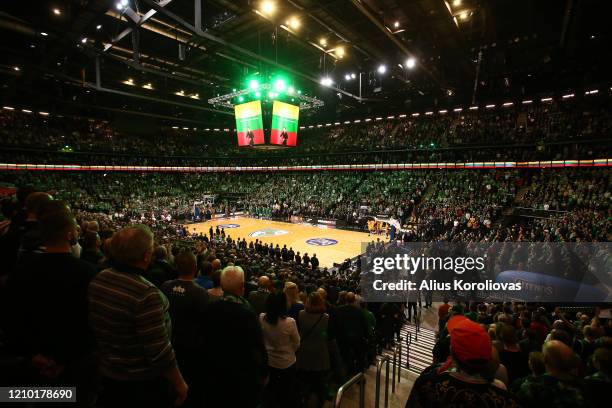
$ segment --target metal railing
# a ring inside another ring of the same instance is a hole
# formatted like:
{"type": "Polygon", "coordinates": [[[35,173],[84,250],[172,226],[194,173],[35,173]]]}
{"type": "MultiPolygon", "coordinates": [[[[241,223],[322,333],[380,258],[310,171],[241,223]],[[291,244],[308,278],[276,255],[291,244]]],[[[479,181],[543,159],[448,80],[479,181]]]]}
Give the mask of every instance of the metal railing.
{"type": "Polygon", "coordinates": [[[384,408],[388,408],[388,398],[389,378],[390,356],[382,356],[377,362],[376,378],[375,399],[375,408],[379,408],[380,404],[380,384],[382,368],[383,363],[385,363],[385,397],[384,408]]]}
{"type": "Polygon", "coordinates": [[[410,332],[407,333],[406,342],[406,349],[407,353],[406,364],[406,369],[408,370],[410,367],[410,349],[412,342],[412,333],[410,332]]]}
{"type": "Polygon", "coordinates": [[[338,408],[340,406],[344,392],[358,382],[360,384],[359,401],[359,408],[365,408],[365,385],[366,379],[363,373],[358,373],[341,386],[338,390],[334,400],[334,408],[338,408]]]}
{"type": "Polygon", "coordinates": [[[400,384],[401,374],[400,372],[402,363],[402,347],[403,337],[400,337],[399,340],[394,347],[393,354],[393,359],[392,380],[393,378],[392,387],[392,393],[395,393],[395,383],[400,384]]]}

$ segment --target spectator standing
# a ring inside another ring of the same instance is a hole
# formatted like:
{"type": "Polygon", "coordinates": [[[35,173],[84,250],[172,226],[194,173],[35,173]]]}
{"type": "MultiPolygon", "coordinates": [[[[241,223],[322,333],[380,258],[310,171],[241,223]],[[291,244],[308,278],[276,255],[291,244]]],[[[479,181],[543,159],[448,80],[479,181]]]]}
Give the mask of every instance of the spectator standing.
{"type": "Polygon", "coordinates": [[[176,272],[170,264],[168,260],[168,252],[166,247],[160,245],[155,248],[154,253],[153,260],[149,266],[146,276],[149,281],[153,283],[156,287],[161,288],[161,286],[165,281],[173,279],[176,277],[176,272]]]}
{"type": "Polygon", "coordinates": [[[293,282],[287,281],[284,287],[284,292],[287,298],[287,315],[297,321],[300,311],[304,309],[304,305],[299,297],[299,289],[297,285],[293,282]]]}
{"type": "Polygon", "coordinates": [[[463,316],[455,316],[448,321],[448,329],[450,336],[452,359],[440,364],[433,365],[422,372],[415,382],[406,405],[407,408],[416,407],[444,407],[449,406],[449,400],[456,406],[487,407],[519,407],[519,402],[512,394],[492,384],[486,375],[492,358],[492,346],[490,338],[484,328],[463,316]]]}
{"type": "Polygon", "coordinates": [[[270,372],[270,382],[266,390],[264,401],[264,407],[291,407],[296,405],[296,352],[300,344],[300,338],[295,320],[287,315],[287,299],[285,293],[275,293],[269,295],[267,299],[266,312],[259,315],[269,360],[268,361],[270,372]]]}
{"type": "Polygon", "coordinates": [[[367,347],[366,340],[368,332],[366,319],[359,306],[355,304],[356,300],[354,292],[348,292],[345,297],[346,304],[338,308],[336,312],[335,331],[336,336],[341,355],[349,375],[353,375],[363,370],[365,366],[367,347]]]}
{"type": "Polygon", "coordinates": [[[204,403],[204,407],[223,407],[227,406],[244,407],[258,407],[261,401],[262,391],[268,379],[268,357],[260,324],[250,307],[245,306],[246,301],[242,297],[244,290],[244,271],[238,266],[227,266],[221,273],[221,283],[224,295],[221,299],[210,303],[206,309],[203,321],[202,344],[201,350],[196,357],[202,370],[204,403]]]}
{"type": "Polygon", "coordinates": [[[9,332],[10,338],[20,341],[19,346],[38,372],[30,385],[47,386],[78,386],[77,406],[89,406],[93,403],[96,389],[95,362],[93,354],[94,344],[93,334],[88,324],[87,311],[87,289],[90,281],[95,274],[95,269],[88,263],[72,256],[71,247],[78,240],[77,224],[74,217],[67,207],[42,214],[39,220],[38,233],[45,250],[41,253],[22,257],[15,275],[9,282],[9,287],[12,298],[11,304],[17,316],[17,325],[12,326],[13,332],[9,332]]]}
{"type": "Polygon", "coordinates": [[[99,273],[91,282],[88,295],[89,301],[90,323],[93,328],[98,345],[103,388],[100,399],[103,406],[129,406],[166,407],[174,400],[177,405],[183,404],[187,396],[188,387],[179,369],[171,343],[171,325],[168,310],[169,306],[167,298],[150,282],[143,277],[152,259],[154,246],[153,235],[147,226],[125,227],[114,235],[111,242],[111,250],[114,266],[99,273]]]}
{"type": "Polygon", "coordinates": [[[165,281],[161,289],[168,299],[170,304],[169,310],[172,321],[172,344],[175,351],[177,360],[186,381],[191,388],[185,406],[201,406],[201,391],[198,386],[201,382],[198,376],[199,371],[194,358],[198,351],[198,337],[202,330],[203,315],[208,302],[207,290],[198,285],[194,280],[197,268],[196,256],[189,250],[184,250],[177,255],[175,260],[178,276],[176,280],[165,281]]]}
{"type": "Polygon", "coordinates": [[[328,338],[327,333],[329,321],[329,316],[326,312],[325,302],[319,293],[315,291],[310,294],[304,310],[300,311],[298,319],[299,326],[300,346],[297,358],[297,365],[298,375],[302,382],[306,384],[307,388],[304,396],[307,402],[310,395],[316,396],[316,406],[321,407],[325,400],[327,391],[326,380],[330,367],[330,360],[328,346],[328,338]]]}
{"type": "Polygon", "coordinates": [[[258,280],[258,286],[257,290],[250,292],[248,298],[249,302],[253,307],[257,316],[265,312],[267,299],[270,293],[271,283],[270,279],[265,275],[261,275],[258,280]]]}

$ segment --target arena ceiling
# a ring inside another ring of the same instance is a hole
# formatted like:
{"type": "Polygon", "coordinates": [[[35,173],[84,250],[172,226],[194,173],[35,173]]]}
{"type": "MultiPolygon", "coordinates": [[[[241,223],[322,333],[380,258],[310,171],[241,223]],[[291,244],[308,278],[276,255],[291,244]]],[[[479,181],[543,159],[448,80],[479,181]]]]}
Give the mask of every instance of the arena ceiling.
{"type": "Polygon", "coordinates": [[[312,114],[332,118],[425,106],[446,105],[511,96],[563,87],[581,86],[609,80],[610,62],[609,2],[590,0],[266,0],[54,0],[37,2],[2,2],[0,17],[3,58],[1,68],[4,103],[43,104],[79,110],[115,112],[123,110],[154,117],[199,122],[229,122],[232,117],[207,105],[207,98],[245,87],[245,78],[255,73],[265,76],[284,71],[304,93],[326,100],[326,108],[312,114]],[[320,85],[322,77],[334,80],[331,86],[320,85]],[[405,64],[412,57],[416,63],[412,70],[405,64]]]}

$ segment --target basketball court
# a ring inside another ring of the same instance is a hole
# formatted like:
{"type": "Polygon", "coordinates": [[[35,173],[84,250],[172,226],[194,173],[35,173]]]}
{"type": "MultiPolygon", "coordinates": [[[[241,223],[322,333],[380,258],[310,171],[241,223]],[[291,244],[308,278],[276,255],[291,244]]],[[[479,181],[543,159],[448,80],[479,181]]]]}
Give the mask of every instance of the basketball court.
{"type": "Polygon", "coordinates": [[[248,242],[257,239],[265,243],[279,244],[281,248],[286,245],[302,255],[307,252],[311,257],[314,252],[320,262],[320,266],[332,267],[334,262],[340,263],[346,259],[354,257],[362,253],[362,244],[366,244],[376,238],[366,233],[336,229],[322,225],[314,226],[310,224],[281,222],[243,217],[237,217],[225,218],[188,225],[189,232],[208,234],[209,228],[218,226],[224,228],[226,235],[234,239],[245,238],[248,242]]]}

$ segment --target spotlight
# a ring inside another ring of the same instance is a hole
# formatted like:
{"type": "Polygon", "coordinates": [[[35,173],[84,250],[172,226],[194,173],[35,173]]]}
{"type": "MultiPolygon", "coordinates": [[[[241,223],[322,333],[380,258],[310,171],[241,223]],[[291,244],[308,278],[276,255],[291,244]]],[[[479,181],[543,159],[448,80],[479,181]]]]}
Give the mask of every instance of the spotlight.
{"type": "Polygon", "coordinates": [[[285,90],[286,86],[284,79],[278,78],[274,83],[274,89],[279,92],[285,90]]]}
{"type": "Polygon", "coordinates": [[[380,74],[382,74],[386,73],[387,69],[386,65],[383,64],[381,65],[377,68],[377,72],[380,74]]]}
{"type": "Polygon", "coordinates": [[[257,79],[251,79],[249,82],[249,89],[250,89],[254,90],[259,88],[259,83],[257,79]]]}
{"type": "Polygon", "coordinates": [[[344,47],[340,46],[339,46],[335,48],[335,53],[338,58],[343,58],[343,57],[345,53],[344,47]]]}
{"type": "Polygon", "coordinates": [[[125,7],[127,7],[129,3],[128,0],[120,0],[120,3],[125,7]]]}
{"type": "Polygon", "coordinates": [[[355,73],[351,73],[351,78],[354,79],[356,78],[356,74],[355,73]]]}
{"type": "Polygon", "coordinates": [[[327,41],[326,38],[320,38],[319,40],[319,44],[324,47],[328,46],[327,45],[327,41]]]}
{"type": "Polygon", "coordinates": [[[20,71],[20,68],[18,66],[14,66],[13,69],[16,71],[20,71]]]}
{"type": "Polygon", "coordinates": [[[260,98],[261,96],[261,94],[258,90],[256,93],[255,91],[255,96],[256,98],[260,98]]]}
{"type": "Polygon", "coordinates": [[[270,15],[274,13],[276,8],[275,2],[267,0],[261,3],[260,7],[260,11],[264,14],[270,15]]]}
{"type": "Polygon", "coordinates": [[[326,86],[328,87],[332,85],[333,83],[332,79],[328,76],[324,77],[320,80],[321,85],[326,86]]]}
{"type": "Polygon", "coordinates": [[[61,10],[57,8],[54,8],[53,10],[53,14],[57,15],[61,15],[61,10]]]}
{"type": "Polygon", "coordinates": [[[40,35],[45,37],[48,36],[48,33],[44,32],[39,33],[42,34],[40,35]]]}
{"type": "Polygon", "coordinates": [[[301,24],[300,20],[296,17],[291,17],[287,22],[286,20],[286,25],[292,29],[295,30],[299,28],[301,24]]]}
{"type": "Polygon", "coordinates": [[[394,24],[394,28],[398,28],[400,24],[399,21],[395,21],[394,24]]]}
{"type": "Polygon", "coordinates": [[[117,3],[116,4],[116,9],[119,10],[123,10],[124,8],[124,6],[119,2],[117,3]]]}
{"type": "Polygon", "coordinates": [[[100,24],[96,26],[96,29],[99,30],[102,28],[102,25],[100,24]]]}
{"type": "Polygon", "coordinates": [[[295,92],[295,88],[293,86],[289,86],[287,90],[287,93],[291,95],[293,95],[295,92]]]}
{"type": "Polygon", "coordinates": [[[239,96],[238,99],[239,102],[243,102],[244,101],[244,97],[243,96],[239,96]]]}
{"type": "Polygon", "coordinates": [[[469,16],[468,12],[464,12],[459,15],[460,19],[465,20],[466,20],[469,16]]]}
{"type": "Polygon", "coordinates": [[[87,37],[83,37],[81,40],[81,43],[85,44],[87,41],[87,37]]]}
{"type": "Polygon", "coordinates": [[[462,2],[461,0],[454,0],[453,2],[453,6],[456,7],[460,6],[462,2]]]}
{"type": "Polygon", "coordinates": [[[148,84],[143,85],[144,90],[145,89],[152,90],[153,88],[151,83],[146,83],[148,84]]]}
{"type": "Polygon", "coordinates": [[[351,78],[352,77],[348,74],[345,75],[345,80],[349,81],[351,78]]]}
{"type": "Polygon", "coordinates": [[[406,67],[409,69],[413,69],[416,65],[416,59],[413,57],[411,57],[406,60],[406,67]]]}

